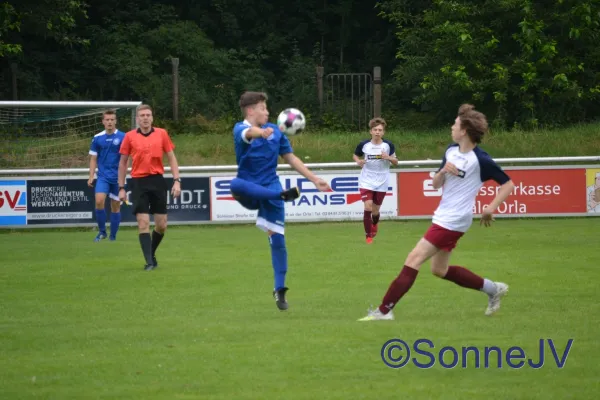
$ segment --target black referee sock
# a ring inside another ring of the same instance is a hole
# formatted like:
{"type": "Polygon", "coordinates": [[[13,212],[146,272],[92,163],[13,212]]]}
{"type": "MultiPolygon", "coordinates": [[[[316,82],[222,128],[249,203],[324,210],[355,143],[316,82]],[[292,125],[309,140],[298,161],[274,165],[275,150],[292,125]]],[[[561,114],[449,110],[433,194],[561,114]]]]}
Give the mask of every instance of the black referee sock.
{"type": "Polygon", "coordinates": [[[153,230],[152,235],[152,247],[151,245],[152,251],[151,250],[152,256],[154,256],[158,247],[164,236],[164,233],[160,233],[155,230],[153,230]]]}
{"type": "Polygon", "coordinates": [[[140,233],[139,235],[139,239],[142,251],[147,265],[153,265],[152,252],[152,240],[150,234],[151,233],[140,233]]]}

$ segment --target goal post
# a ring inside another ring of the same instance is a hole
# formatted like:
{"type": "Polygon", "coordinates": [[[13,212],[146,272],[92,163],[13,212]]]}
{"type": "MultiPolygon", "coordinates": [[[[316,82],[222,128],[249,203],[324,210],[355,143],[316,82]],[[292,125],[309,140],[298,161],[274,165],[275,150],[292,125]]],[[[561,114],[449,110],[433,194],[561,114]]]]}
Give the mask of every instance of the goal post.
{"type": "Polygon", "coordinates": [[[111,109],[117,113],[117,128],[124,131],[136,128],[136,109],[143,102],[137,101],[0,101],[0,158],[0,168],[62,168],[85,167],[89,164],[88,150],[93,136],[103,130],[102,116],[105,111],[111,109]]]}

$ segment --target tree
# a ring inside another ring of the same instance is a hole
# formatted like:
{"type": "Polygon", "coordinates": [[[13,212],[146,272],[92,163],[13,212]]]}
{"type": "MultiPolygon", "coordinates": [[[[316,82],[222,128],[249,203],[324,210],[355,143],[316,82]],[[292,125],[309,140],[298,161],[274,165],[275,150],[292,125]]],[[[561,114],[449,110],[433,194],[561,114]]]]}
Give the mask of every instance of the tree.
{"type": "Polygon", "coordinates": [[[17,1],[5,1],[0,4],[0,57],[10,54],[21,54],[28,37],[35,37],[39,39],[52,39],[62,45],[69,45],[77,43],[88,43],[85,39],[72,35],[77,19],[86,17],[86,3],[76,0],[21,0],[17,1]]]}
{"type": "Polygon", "coordinates": [[[5,36],[10,32],[20,30],[20,21],[17,12],[13,6],[7,2],[0,3],[0,57],[2,57],[6,54],[19,54],[22,50],[21,46],[17,44],[6,43],[3,38],[5,36]]]}
{"type": "Polygon", "coordinates": [[[413,103],[434,110],[440,120],[450,120],[461,102],[474,102],[495,118],[497,124],[512,126],[516,124],[531,127],[576,121],[600,115],[600,110],[593,104],[597,100],[600,77],[596,72],[600,66],[600,52],[596,45],[600,35],[600,4],[597,0],[580,2],[576,0],[550,0],[540,3],[529,0],[488,0],[483,2],[463,0],[436,0],[419,2],[410,0],[387,0],[380,3],[383,17],[396,23],[399,43],[397,57],[399,64],[395,71],[395,78],[413,103]]]}

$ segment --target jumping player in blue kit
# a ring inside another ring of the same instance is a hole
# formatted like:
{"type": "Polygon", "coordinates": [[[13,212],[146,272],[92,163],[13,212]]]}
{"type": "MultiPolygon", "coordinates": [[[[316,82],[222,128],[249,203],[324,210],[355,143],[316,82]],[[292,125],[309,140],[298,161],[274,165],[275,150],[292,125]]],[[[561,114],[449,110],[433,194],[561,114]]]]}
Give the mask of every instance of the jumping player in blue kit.
{"type": "Polygon", "coordinates": [[[274,271],[274,285],[273,296],[279,309],[283,311],[288,309],[285,281],[288,265],[284,231],[285,211],[284,202],[294,200],[300,196],[300,190],[296,187],[284,191],[277,174],[278,157],[280,156],[295,170],[315,185],[317,189],[323,192],[332,190],[326,182],[312,173],[299,158],[295,156],[287,136],[282,133],[276,125],[268,122],[267,95],[261,92],[246,92],[240,97],[239,104],[245,119],[235,124],[233,131],[238,172],[236,178],[232,180],[230,188],[233,197],[244,207],[251,210],[258,210],[256,226],[268,234],[271,253],[272,266],[274,271]]]}
{"type": "Polygon", "coordinates": [[[88,186],[94,188],[94,177],[97,166],[97,180],[95,186],[95,211],[99,232],[94,241],[97,242],[107,238],[106,227],[107,218],[105,208],[105,202],[107,194],[111,200],[110,231],[110,240],[115,241],[121,220],[118,181],[118,171],[120,156],[119,151],[125,135],[125,133],[116,129],[116,112],[112,110],[108,110],[103,113],[103,123],[105,130],[95,135],[91,143],[89,152],[90,156],[90,162],[88,186]]]}

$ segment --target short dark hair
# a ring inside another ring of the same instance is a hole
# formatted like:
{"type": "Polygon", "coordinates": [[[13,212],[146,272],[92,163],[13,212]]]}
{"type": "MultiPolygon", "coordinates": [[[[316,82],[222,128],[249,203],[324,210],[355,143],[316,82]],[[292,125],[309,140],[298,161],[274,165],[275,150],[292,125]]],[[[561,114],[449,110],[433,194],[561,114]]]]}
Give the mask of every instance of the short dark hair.
{"type": "Polygon", "coordinates": [[[261,102],[267,102],[268,98],[267,94],[263,92],[247,91],[240,96],[239,102],[239,106],[244,113],[247,107],[253,106],[261,102]]]}
{"type": "Polygon", "coordinates": [[[108,109],[103,112],[103,116],[110,115],[115,115],[116,117],[116,111],[113,109],[108,109]]]}
{"type": "Polygon", "coordinates": [[[372,119],[369,121],[369,128],[371,129],[379,125],[382,125],[384,129],[385,129],[387,125],[386,121],[382,118],[381,117],[377,117],[372,119]]]}
{"type": "Polygon", "coordinates": [[[488,131],[488,124],[486,116],[482,113],[475,110],[475,106],[470,104],[462,104],[458,111],[458,116],[461,121],[461,129],[464,129],[473,143],[481,143],[482,138],[488,131]]]}

